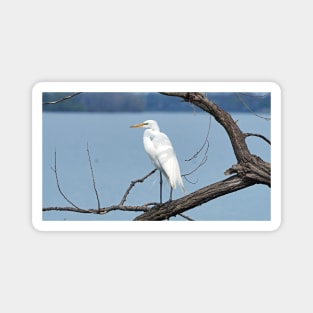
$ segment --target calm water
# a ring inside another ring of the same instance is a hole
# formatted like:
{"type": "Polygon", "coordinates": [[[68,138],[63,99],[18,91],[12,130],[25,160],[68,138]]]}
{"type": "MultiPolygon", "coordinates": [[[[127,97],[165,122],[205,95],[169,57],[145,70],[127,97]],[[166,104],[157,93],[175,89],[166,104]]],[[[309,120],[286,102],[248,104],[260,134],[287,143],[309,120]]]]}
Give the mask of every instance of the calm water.
{"type": "MultiPolygon", "coordinates": [[[[132,129],[128,126],[150,119],[157,120],[161,130],[169,136],[175,149],[180,165],[182,174],[188,173],[196,167],[203,158],[203,152],[191,161],[187,162],[199,149],[203,145],[210,122],[209,114],[203,113],[150,113],[87,114],[83,113],[43,113],[43,206],[69,206],[58,191],[54,174],[50,167],[54,165],[54,151],[57,150],[57,164],[60,186],[67,197],[80,208],[97,208],[97,201],[93,188],[86,146],[88,141],[101,207],[118,204],[131,181],[144,176],[154,168],[144,150],[142,141],[143,129],[132,129]]],[[[184,213],[197,220],[270,220],[270,189],[262,185],[258,185],[224,196],[184,213]]],[[[206,163],[192,175],[187,177],[195,184],[184,181],[186,192],[189,193],[227,177],[222,173],[236,162],[229,140],[223,128],[212,118],[209,136],[209,146],[206,163]]],[[[126,205],[138,205],[159,200],[159,175],[156,173],[144,182],[135,186],[127,198],[126,205]]],[[[83,214],[66,212],[44,212],[43,220],[131,220],[139,213],[113,212],[106,215],[83,214]]],[[[250,114],[232,113],[242,131],[260,133],[270,139],[270,122],[250,114]]],[[[247,142],[251,152],[260,156],[266,161],[270,161],[270,146],[256,137],[248,137],[247,142]]],[[[163,193],[163,199],[169,199],[169,186],[165,183],[163,193]]],[[[183,195],[180,189],[173,191],[173,200],[183,195]]],[[[170,220],[181,220],[178,216],[170,220]]]]}

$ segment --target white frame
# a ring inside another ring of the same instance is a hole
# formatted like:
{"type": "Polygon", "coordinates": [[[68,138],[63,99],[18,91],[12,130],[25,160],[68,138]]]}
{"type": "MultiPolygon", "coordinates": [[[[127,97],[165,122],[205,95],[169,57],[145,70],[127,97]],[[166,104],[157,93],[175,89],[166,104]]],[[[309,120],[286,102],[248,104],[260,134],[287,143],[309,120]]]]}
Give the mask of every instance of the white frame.
{"type": "Polygon", "coordinates": [[[36,230],[43,231],[273,231],[278,229],[281,223],[281,89],[276,83],[270,82],[40,82],[33,87],[32,94],[32,223],[36,230]],[[209,92],[271,92],[271,124],[276,126],[271,128],[271,221],[181,221],[165,222],[143,221],[138,222],[130,221],[42,221],[42,92],[76,92],[157,92],[161,91],[168,92],[204,91],[209,92]]]}

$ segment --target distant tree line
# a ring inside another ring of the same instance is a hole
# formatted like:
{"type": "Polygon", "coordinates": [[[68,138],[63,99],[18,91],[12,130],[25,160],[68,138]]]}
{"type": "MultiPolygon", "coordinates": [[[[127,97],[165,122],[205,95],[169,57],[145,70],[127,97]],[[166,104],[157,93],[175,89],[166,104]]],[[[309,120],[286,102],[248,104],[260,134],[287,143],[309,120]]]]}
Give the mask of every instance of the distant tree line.
{"type": "MultiPolygon", "coordinates": [[[[83,92],[78,95],[66,101],[54,104],[43,104],[43,111],[58,112],[131,112],[156,111],[183,111],[198,110],[200,109],[188,102],[183,102],[178,98],[174,99],[170,97],[165,97],[159,93],[155,93],[103,92],[83,92]]],[[[224,110],[230,112],[247,112],[251,110],[255,112],[262,112],[269,113],[271,100],[270,93],[257,94],[255,93],[247,93],[215,92],[213,93],[206,93],[207,96],[224,110]]],[[[54,101],[73,94],[72,92],[48,92],[43,94],[43,103],[54,101]]]]}

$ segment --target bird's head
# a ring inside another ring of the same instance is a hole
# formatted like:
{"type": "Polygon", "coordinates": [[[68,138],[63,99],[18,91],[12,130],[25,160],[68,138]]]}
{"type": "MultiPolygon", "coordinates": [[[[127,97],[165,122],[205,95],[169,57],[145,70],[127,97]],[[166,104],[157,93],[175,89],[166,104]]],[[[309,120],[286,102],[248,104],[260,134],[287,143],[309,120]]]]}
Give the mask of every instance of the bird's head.
{"type": "Polygon", "coordinates": [[[159,127],[156,121],[152,120],[146,120],[145,122],[137,124],[130,126],[132,128],[136,128],[140,127],[147,128],[154,130],[159,130],[159,127]]]}

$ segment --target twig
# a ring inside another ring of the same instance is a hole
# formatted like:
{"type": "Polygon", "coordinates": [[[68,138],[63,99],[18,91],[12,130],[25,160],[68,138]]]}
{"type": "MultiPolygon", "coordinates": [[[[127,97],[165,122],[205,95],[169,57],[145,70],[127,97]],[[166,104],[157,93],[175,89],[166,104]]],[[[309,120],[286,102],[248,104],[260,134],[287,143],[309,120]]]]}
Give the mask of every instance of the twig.
{"type": "MultiPolygon", "coordinates": [[[[185,180],[191,184],[195,184],[194,185],[198,183],[199,179],[194,180],[196,181],[192,181],[188,178],[187,177],[187,176],[182,175],[182,178],[183,176],[185,180]]],[[[188,175],[192,174],[193,173],[188,173],[188,175]]]]}
{"type": "Polygon", "coordinates": [[[58,189],[60,193],[66,201],[76,208],[77,209],[82,210],[77,206],[65,196],[60,187],[58,178],[57,169],[57,163],[56,152],[56,148],[55,150],[55,162],[54,167],[55,165],[54,169],[51,169],[54,171],[56,179],[58,189]]]}
{"type": "Polygon", "coordinates": [[[210,115],[208,131],[207,132],[204,143],[203,144],[199,150],[190,158],[185,160],[187,162],[188,162],[196,158],[197,158],[201,151],[205,148],[204,155],[200,163],[199,163],[197,167],[190,172],[182,175],[189,183],[196,184],[187,179],[186,177],[194,173],[195,172],[202,166],[206,163],[207,159],[207,154],[209,147],[209,141],[208,139],[210,131],[211,125],[211,115],[210,115]]]}
{"type": "Polygon", "coordinates": [[[147,178],[153,174],[158,169],[156,168],[142,178],[140,179],[134,180],[136,181],[131,181],[131,183],[125,193],[119,205],[122,206],[125,202],[130,191],[135,185],[135,184],[139,182],[141,183],[147,178]]]}
{"type": "Polygon", "coordinates": [[[89,151],[88,142],[87,143],[87,150],[89,161],[90,168],[92,176],[93,185],[97,199],[98,205],[98,209],[100,212],[100,203],[98,193],[96,187],[94,176],[93,169],[92,165],[89,151]]]}
{"type": "Polygon", "coordinates": [[[123,205],[126,200],[129,193],[136,183],[142,182],[150,176],[157,170],[156,168],[142,178],[132,181],[130,185],[126,191],[119,205],[113,205],[109,207],[105,208],[100,208],[100,202],[97,190],[90,156],[89,147],[87,141],[87,150],[94,189],[96,194],[98,205],[98,209],[82,209],[77,206],[65,196],[61,189],[59,182],[57,171],[57,164],[56,149],[55,152],[55,161],[54,168],[51,167],[55,174],[58,189],[60,193],[66,201],[74,207],[53,207],[43,208],[43,211],[53,211],[51,210],[60,211],[68,211],[82,213],[102,214],[106,214],[110,212],[115,210],[128,211],[134,211],[147,212],[151,207],[155,207],[160,204],[154,203],[148,203],[141,206],[125,206],[123,205]]]}
{"type": "Polygon", "coordinates": [[[190,158],[185,160],[187,162],[192,160],[193,159],[197,158],[197,157],[199,154],[204,148],[204,147],[206,144],[207,142],[209,145],[208,138],[211,126],[211,116],[210,114],[209,125],[208,130],[206,135],[205,140],[203,144],[199,150],[190,158]]]}
{"type": "MultiPolygon", "coordinates": [[[[262,118],[266,120],[271,120],[271,118],[265,117],[258,114],[253,111],[250,107],[239,95],[239,93],[235,93],[235,94],[238,99],[251,113],[260,118],[262,118]]],[[[240,94],[247,95],[243,93],[242,93],[240,94]]],[[[251,97],[252,97],[252,95],[248,95],[251,97]]]]}
{"type": "Polygon", "coordinates": [[[265,93],[262,95],[258,95],[242,92],[238,92],[238,94],[241,94],[245,96],[256,98],[263,98],[267,96],[267,93],[265,93]]]}
{"type": "Polygon", "coordinates": [[[246,137],[253,136],[258,137],[264,140],[265,141],[270,145],[271,145],[271,141],[264,136],[260,134],[252,133],[244,133],[245,138],[246,137]]]}
{"type": "Polygon", "coordinates": [[[189,221],[195,221],[186,215],[181,213],[179,214],[178,215],[184,218],[189,221]]]}
{"type": "Polygon", "coordinates": [[[48,104],[56,104],[65,100],[67,100],[82,93],[83,92],[77,92],[63,98],[59,99],[55,101],[48,101],[43,103],[43,105],[48,104]]]}

